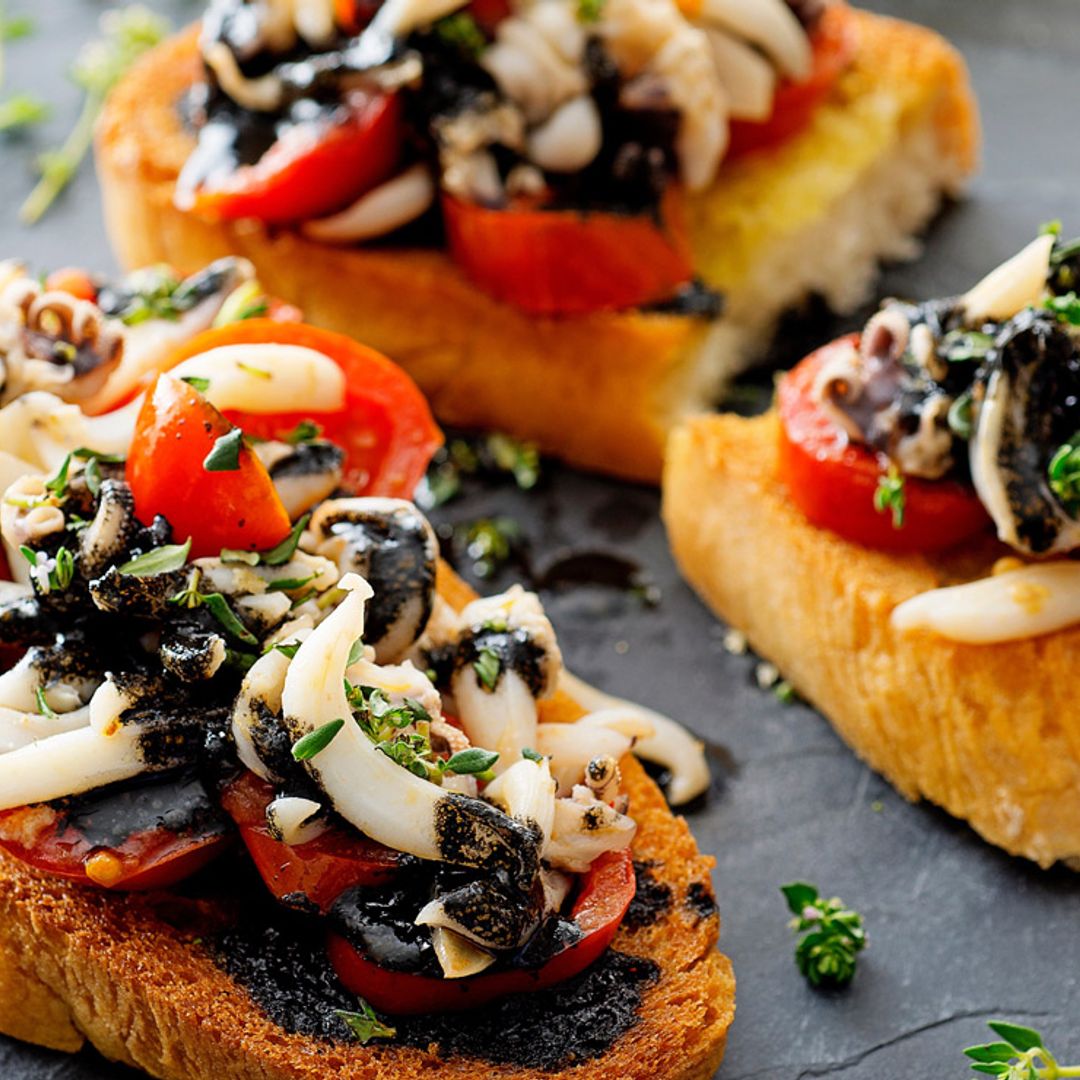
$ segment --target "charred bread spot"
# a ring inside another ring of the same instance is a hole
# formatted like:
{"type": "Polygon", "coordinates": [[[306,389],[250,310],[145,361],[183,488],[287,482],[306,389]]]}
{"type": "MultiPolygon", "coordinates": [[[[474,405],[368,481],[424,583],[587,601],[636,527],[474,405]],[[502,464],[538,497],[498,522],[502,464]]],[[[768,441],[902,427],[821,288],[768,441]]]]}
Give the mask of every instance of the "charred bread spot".
{"type": "MultiPolygon", "coordinates": [[[[397,1032],[393,1043],[437,1052],[444,1059],[460,1058],[550,1072],[600,1057],[639,1022],[644,992],[658,981],[662,972],[654,961],[610,950],[585,972],[550,990],[514,996],[473,1012],[390,1019],[397,1032]]],[[[353,1043],[352,1037],[334,1014],[336,1010],[356,1010],[356,998],[343,989],[326,959],[321,928],[311,921],[277,912],[273,924],[251,920],[219,936],[213,944],[218,964],[246,991],[256,1006],[283,1031],[332,1042],[353,1043]]]]}
{"type": "Polygon", "coordinates": [[[547,651],[535,642],[525,629],[509,630],[492,627],[482,627],[463,638],[458,648],[455,664],[457,670],[471,666],[481,659],[481,653],[486,651],[494,654],[500,661],[499,670],[490,689],[497,689],[505,671],[512,671],[521,678],[534,698],[539,698],[548,684],[547,651]]]}
{"type": "Polygon", "coordinates": [[[673,906],[673,896],[671,886],[657,879],[652,871],[660,865],[657,861],[634,860],[634,867],[636,886],[636,891],[622,924],[632,931],[653,925],[666,916],[673,906]]]}
{"type": "Polygon", "coordinates": [[[660,979],[660,967],[653,961],[610,950],[588,970],[572,980],[548,990],[514,996],[472,1012],[394,1019],[399,1043],[425,1049],[433,1045],[442,1058],[466,1057],[519,1068],[554,1072],[601,1056],[639,1022],[644,991],[660,979]]]}
{"type": "Polygon", "coordinates": [[[695,916],[698,922],[704,921],[718,916],[718,906],[711,885],[703,880],[689,883],[684,901],[684,908],[695,916]]]}

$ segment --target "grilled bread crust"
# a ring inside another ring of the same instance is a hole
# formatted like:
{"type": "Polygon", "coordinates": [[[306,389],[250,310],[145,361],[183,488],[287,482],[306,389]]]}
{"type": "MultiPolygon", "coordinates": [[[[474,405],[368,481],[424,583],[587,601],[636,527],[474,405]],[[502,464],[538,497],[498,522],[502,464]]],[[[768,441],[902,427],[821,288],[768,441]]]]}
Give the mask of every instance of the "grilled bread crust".
{"type": "MultiPolygon", "coordinates": [[[[75,1052],[88,1040],[105,1056],[167,1080],[323,1080],[330,1075],[346,1080],[404,1080],[424,1076],[472,1078],[480,1073],[509,1080],[550,1080],[559,1074],[440,1055],[437,1045],[424,1050],[387,1044],[363,1046],[330,1043],[285,1033],[262,1013],[244,989],[223,972],[202,940],[227,924],[231,915],[222,904],[185,899],[168,893],[122,895],[73,886],[0,855],[0,1033],[57,1050],[75,1052]]],[[[652,875],[671,889],[672,906],[655,924],[621,929],[613,947],[658,963],[661,978],[644,992],[639,1021],[604,1054],[567,1070],[577,1080],[619,1080],[623,1078],[708,1080],[719,1066],[734,1011],[734,981],[729,961],[716,950],[720,918],[703,912],[700,896],[712,897],[709,873],[714,861],[699,852],[684,819],[672,815],[659,790],[634,759],[623,761],[624,782],[639,829],[634,845],[635,858],[652,862],[652,875]]],[[[573,720],[582,712],[572,700],[561,694],[542,705],[544,720],[573,720]]],[[[439,591],[457,607],[468,601],[471,591],[443,568],[439,591]]]]}
{"type": "Polygon", "coordinates": [[[337,248],[309,241],[292,230],[269,231],[253,221],[208,223],[173,207],[175,179],[194,145],[176,106],[201,71],[194,27],[148,54],[113,92],[98,130],[97,158],[109,234],[119,258],[128,268],[163,261],[189,271],[230,252],[251,258],[268,290],[302,307],[310,321],[350,334],[390,355],[417,380],[441,420],[451,425],[502,430],[538,442],[542,449],[580,466],[653,483],[659,480],[665,434],[682,418],[713,403],[723,381],[766,348],[779,315],[817,291],[838,308],[851,307],[871,289],[878,259],[913,255],[912,237],[975,166],[979,125],[964,63],[944,39],[920,27],[857,11],[858,52],[854,61],[806,131],[778,150],[726,164],[716,185],[688,205],[696,267],[707,283],[725,293],[727,314],[715,321],[636,311],[557,319],[531,317],[482,293],[441,250],[370,247],[337,248]]]}
{"type": "Polygon", "coordinates": [[[745,633],[756,651],[776,664],[801,694],[825,715],[857,753],[911,799],[926,798],[968,822],[988,841],[1046,867],[1061,859],[1080,868],[1080,713],[1070,675],[1080,654],[1080,627],[1021,641],[979,646],[949,641],[926,632],[902,634],[892,628],[889,615],[898,603],[928,590],[985,576],[1007,549],[988,537],[948,555],[898,556],[868,550],[809,524],[787,497],[778,472],[779,421],[773,413],[759,418],[714,417],[692,420],[671,436],[664,480],[664,516],[674,554],[685,577],[719,616],[745,633]]]}

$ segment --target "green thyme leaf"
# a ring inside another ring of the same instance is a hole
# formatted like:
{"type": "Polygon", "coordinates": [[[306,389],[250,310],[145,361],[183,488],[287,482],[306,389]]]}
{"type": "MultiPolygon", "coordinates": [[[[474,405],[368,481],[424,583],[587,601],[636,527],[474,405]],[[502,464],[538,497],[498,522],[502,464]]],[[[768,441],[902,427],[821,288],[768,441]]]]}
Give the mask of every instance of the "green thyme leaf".
{"type": "Polygon", "coordinates": [[[790,924],[795,932],[803,935],[796,945],[795,960],[800,971],[813,986],[842,986],[850,982],[855,973],[858,953],[867,945],[861,917],[858,913],[845,907],[839,898],[823,899],[816,887],[804,882],[795,882],[780,888],[794,916],[790,924]]]}
{"type": "Polygon", "coordinates": [[[147,552],[118,567],[118,573],[125,576],[144,577],[173,572],[182,568],[186,564],[193,540],[189,537],[183,545],[167,545],[147,552]]]}
{"type": "Polygon", "coordinates": [[[208,390],[211,384],[211,380],[209,378],[197,376],[182,376],[181,380],[194,388],[201,394],[205,394],[208,390]]]}
{"type": "Polygon", "coordinates": [[[457,48],[465,57],[476,58],[486,49],[488,42],[482,30],[474,17],[466,11],[459,11],[436,21],[433,26],[434,33],[446,44],[457,48]]]}
{"type": "Polygon", "coordinates": [[[1024,1052],[1040,1049],[1043,1045],[1043,1036],[1033,1029],[1005,1021],[988,1021],[989,1028],[997,1035],[1017,1051],[1024,1052]]]}
{"type": "Polygon", "coordinates": [[[874,508],[880,515],[890,511],[894,530],[904,527],[906,507],[906,477],[891,463],[887,470],[879,476],[878,485],[873,497],[874,508]]]}
{"type": "Polygon", "coordinates": [[[1043,306],[1054,314],[1057,319],[1072,326],[1080,326],[1080,298],[1075,291],[1071,290],[1061,295],[1052,296],[1045,298],[1043,306]]]}
{"type": "Polygon", "coordinates": [[[952,330],[944,335],[938,348],[939,355],[948,363],[976,362],[981,363],[985,360],[994,343],[994,336],[980,331],[952,330]]]}
{"type": "Polygon", "coordinates": [[[219,437],[215,442],[213,447],[204,460],[203,469],[209,472],[221,472],[238,471],[240,467],[240,451],[242,446],[243,434],[239,428],[234,428],[226,434],[219,437]]]}
{"type": "Polygon", "coordinates": [[[259,283],[253,279],[240,285],[228,295],[211,325],[216,328],[232,323],[262,316],[268,312],[268,301],[259,283]]]}
{"type": "Polygon", "coordinates": [[[488,772],[500,758],[498,753],[476,747],[472,747],[454,754],[445,764],[445,771],[455,773],[459,775],[474,775],[488,772]]]}
{"type": "Polygon", "coordinates": [[[267,381],[272,380],[273,377],[271,372],[243,362],[237,361],[237,368],[254,377],[267,381]]]}
{"type": "Polygon", "coordinates": [[[971,439],[974,429],[973,406],[973,395],[971,390],[969,389],[956,398],[950,406],[947,416],[947,423],[954,435],[966,441],[971,439]]]}
{"type": "Polygon", "coordinates": [[[306,761],[312,759],[329,745],[345,725],[344,719],[336,719],[325,724],[308,733],[295,743],[292,748],[292,756],[297,761],[306,761]]]}
{"type": "Polygon", "coordinates": [[[1044,236],[1048,235],[1056,237],[1060,237],[1063,227],[1062,219],[1053,219],[1053,220],[1042,223],[1038,230],[1038,236],[1044,236]]]}
{"type": "Polygon", "coordinates": [[[50,719],[55,719],[58,715],[49,705],[46,699],[43,687],[38,686],[35,690],[35,695],[38,713],[50,719]]]}
{"type": "Polygon", "coordinates": [[[290,659],[294,658],[300,647],[300,643],[286,643],[273,646],[274,650],[278,651],[290,659]]]}
{"type": "Polygon", "coordinates": [[[983,1044],[969,1047],[964,1050],[964,1054],[975,1061],[984,1063],[999,1062],[1009,1062],[1015,1055],[1015,1051],[1008,1043],[998,1042],[999,1043],[983,1044]]]}
{"type": "Polygon", "coordinates": [[[57,502],[62,502],[66,499],[68,492],[69,473],[72,454],[68,452],[55,475],[44,484],[45,488],[57,502]]]}
{"type": "Polygon", "coordinates": [[[270,567],[283,565],[289,562],[293,556],[299,543],[302,534],[310,518],[311,514],[304,514],[295,524],[287,537],[272,549],[262,552],[260,557],[263,564],[270,567]]]}
{"type": "Polygon", "coordinates": [[[592,24],[598,22],[602,14],[604,5],[604,0],[578,0],[577,16],[579,21],[586,24],[592,24]]]}
{"type": "Polygon", "coordinates": [[[396,1034],[396,1029],[391,1027],[380,1021],[372,1008],[362,999],[358,999],[359,1012],[335,1011],[335,1015],[342,1021],[357,1040],[364,1045],[375,1039],[392,1039],[396,1034]]]}
{"type": "Polygon", "coordinates": [[[312,582],[318,575],[315,573],[303,578],[290,578],[280,579],[270,582],[267,587],[267,592],[291,592],[303,588],[312,582]]]}
{"type": "Polygon", "coordinates": [[[55,569],[51,575],[53,587],[63,591],[70,585],[74,577],[75,566],[73,553],[62,545],[58,550],[55,559],[55,569]]]}
{"type": "Polygon", "coordinates": [[[315,441],[321,436],[323,429],[320,425],[309,419],[299,421],[291,431],[281,434],[281,440],[292,445],[298,445],[315,441]]]}
{"type": "Polygon", "coordinates": [[[246,644],[257,645],[258,641],[255,637],[243,624],[235,614],[225,597],[220,593],[202,594],[202,601],[210,612],[222,626],[229,635],[246,644]]]}
{"type": "Polygon", "coordinates": [[[362,638],[357,638],[352,645],[348,657],[346,667],[351,667],[356,663],[363,658],[365,645],[362,638]]]}
{"type": "Polygon", "coordinates": [[[472,665],[482,686],[489,692],[493,692],[495,688],[502,670],[502,663],[498,655],[490,649],[484,648],[480,650],[478,659],[472,665]]]}
{"type": "Polygon", "coordinates": [[[522,757],[528,760],[539,763],[545,760],[544,755],[533,749],[528,747],[526,747],[521,750],[522,757]]]}
{"type": "Polygon", "coordinates": [[[1080,432],[1077,432],[1068,442],[1059,447],[1050,460],[1047,471],[1048,485],[1066,510],[1075,517],[1080,509],[1080,432]]]}
{"type": "Polygon", "coordinates": [[[17,93],[0,102],[0,133],[6,133],[20,131],[40,123],[47,119],[51,112],[50,105],[27,93],[17,93]]]}

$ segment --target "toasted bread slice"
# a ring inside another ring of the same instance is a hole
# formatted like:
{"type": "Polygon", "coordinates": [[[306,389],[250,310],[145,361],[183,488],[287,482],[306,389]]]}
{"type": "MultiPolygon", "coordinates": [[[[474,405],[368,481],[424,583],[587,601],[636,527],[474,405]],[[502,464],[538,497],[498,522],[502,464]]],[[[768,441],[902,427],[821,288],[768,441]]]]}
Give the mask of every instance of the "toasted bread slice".
{"type": "MultiPolygon", "coordinates": [[[[390,1043],[365,1046],[322,1041],[283,1031],[261,1011],[247,991],[218,965],[207,941],[248,909],[243,903],[196,901],[169,894],[110,894],[72,886],[0,855],[0,1032],[47,1047],[74,1052],[87,1040],[106,1056],[167,1080],[323,1080],[331,1074],[344,1080],[405,1080],[417,1076],[550,1078],[560,1073],[487,1061],[440,1050],[437,1043],[421,1048],[390,1043]]],[[[700,854],[684,819],[673,817],[656,785],[632,758],[623,762],[624,783],[639,827],[633,854],[651,878],[650,892],[661,899],[643,919],[630,920],[621,928],[613,948],[659,965],[659,978],[644,990],[636,1021],[602,1055],[583,1058],[571,1071],[580,1080],[669,1077],[675,1080],[708,1080],[719,1064],[734,1011],[734,982],[729,961],[715,950],[720,927],[708,874],[714,860],[700,854]]],[[[544,721],[573,720],[582,712],[570,698],[560,695],[542,705],[544,721]]],[[[443,568],[439,584],[443,596],[460,608],[472,592],[443,568]]]]}
{"type": "Polygon", "coordinates": [[[787,497],[778,473],[779,420],[771,413],[761,418],[705,417],[691,421],[671,436],[664,478],[664,515],[674,554],[685,576],[717,614],[746,634],[754,649],[777,665],[787,679],[830,720],[855,751],[910,799],[926,798],[969,822],[987,841],[1046,866],[1063,859],[1080,865],[1080,711],[1068,676],[1080,648],[1080,628],[995,646],[962,644],[921,632],[901,635],[889,625],[896,604],[927,590],[984,576],[1007,549],[989,537],[953,554],[899,557],[869,550],[810,525],[787,497]]]}
{"type": "Polygon", "coordinates": [[[866,298],[879,259],[914,255],[912,235],[930,219],[944,194],[955,193],[975,164],[978,137],[975,107],[962,58],[942,39],[925,28],[857,12],[858,56],[806,131],[778,150],[726,164],[715,187],[692,200],[689,215],[697,268],[707,283],[726,294],[726,315],[715,321],[636,311],[560,319],[534,318],[484,295],[439,251],[385,247],[332,249],[289,231],[269,232],[255,222],[208,224],[173,207],[174,182],[193,145],[176,105],[201,72],[194,28],[148,54],[112,94],[98,131],[97,157],[108,229],[119,258],[128,268],[163,261],[188,269],[230,252],[250,257],[267,289],[301,306],[310,321],[350,334],[390,355],[418,381],[442,421],[459,426],[498,429],[529,439],[573,464],[651,483],[659,480],[664,437],[681,418],[713,403],[723,381],[765,351],[779,315],[817,293],[841,310],[866,298]]]}

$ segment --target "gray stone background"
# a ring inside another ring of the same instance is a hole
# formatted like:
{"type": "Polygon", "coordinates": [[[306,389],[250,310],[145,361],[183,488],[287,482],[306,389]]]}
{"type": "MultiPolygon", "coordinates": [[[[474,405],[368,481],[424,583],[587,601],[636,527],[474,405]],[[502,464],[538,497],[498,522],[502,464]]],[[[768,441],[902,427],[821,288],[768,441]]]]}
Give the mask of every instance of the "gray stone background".
{"type": "MultiPolygon", "coordinates": [[[[504,490],[479,494],[447,511],[456,519],[497,512],[519,519],[540,567],[567,550],[611,549],[641,562],[661,589],[661,603],[652,610],[617,592],[591,587],[545,595],[571,666],[586,678],[679,717],[713,742],[717,782],[709,801],[690,818],[700,845],[717,855],[716,886],[724,922],[722,945],[733,959],[738,977],[738,1012],[721,1078],[791,1080],[829,1075],[851,1080],[928,1080],[965,1075],[962,1047],[984,1039],[986,1019],[1003,1015],[1043,1028],[1062,1061],[1080,1060],[1080,879],[1063,871],[1044,872],[986,846],[969,829],[928,806],[910,806],[852,756],[818,715],[804,705],[783,706],[754,683],[754,658],[727,655],[722,630],[678,578],[667,552],[653,491],[557,471],[529,497],[504,490]],[[797,878],[813,880],[863,911],[872,943],[848,992],[825,994],[810,991],[795,971],[779,883],[797,878]]],[[[1039,222],[1061,216],[1068,232],[1080,232],[1080,141],[1076,135],[1080,7],[1074,0],[871,0],[865,5],[925,22],[951,35],[968,57],[983,107],[986,136],[985,164],[967,202],[946,212],[930,234],[924,260],[887,272],[881,291],[920,297],[959,291],[1032,236],[1039,222]]],[[[35,151],[62,137],[75,117],[79,97],[63,73],[105,5],[94,0],[8,0],[8,14],[33,14],[38,32],[8,48],[7,88],[33,91],[55,103],[55,118],[27,140],[0,141],[0,254],[27,257],[38,269],[73,263],[109,271],[113,266],[100,221],[95,181],[90,165],[39,227],[20,228],[14,214],[31,182],[29,163],[35,151]]],[[[0,1040],[0,1077],[4,1080],[99,1080],[133,1075],[88,1053],[71,1059],[0,1040]]],[[[180,23],[198,15],[197,0],[159,0],[152,4],[180,23]]]]}

